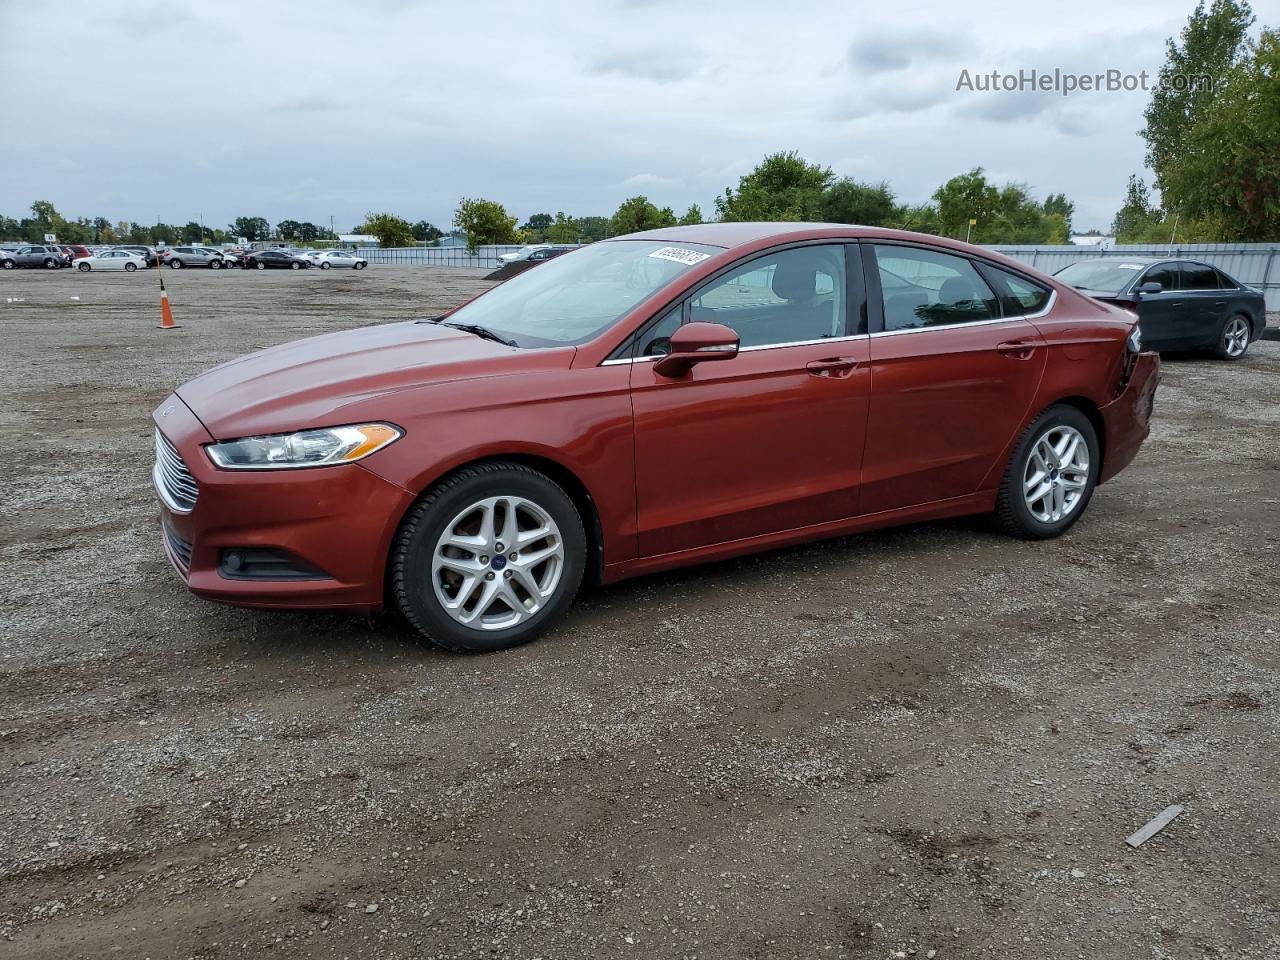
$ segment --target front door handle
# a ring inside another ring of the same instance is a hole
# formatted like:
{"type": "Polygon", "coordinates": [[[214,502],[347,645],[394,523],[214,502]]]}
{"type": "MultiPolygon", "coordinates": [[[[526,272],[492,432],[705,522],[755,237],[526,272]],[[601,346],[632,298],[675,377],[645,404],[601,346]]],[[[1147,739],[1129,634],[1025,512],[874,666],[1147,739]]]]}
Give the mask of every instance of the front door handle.
{"type": "Polygon", "coordinates": [[[997,345],[997,350],[1001,353],[1015,359],[1029,359],[1033,354],[1037,346],[1035,342],[1023,340],[1013,340],[1003,342],[997,345]]]}
{"type": "Polygon", "coordinates": [[[859,363],[858,359],[854,357],[831,357],[812,361],[806,364],[806,369],[813,375],[821,377],[838,377],[846,375],[857,367],[859,363]]]}

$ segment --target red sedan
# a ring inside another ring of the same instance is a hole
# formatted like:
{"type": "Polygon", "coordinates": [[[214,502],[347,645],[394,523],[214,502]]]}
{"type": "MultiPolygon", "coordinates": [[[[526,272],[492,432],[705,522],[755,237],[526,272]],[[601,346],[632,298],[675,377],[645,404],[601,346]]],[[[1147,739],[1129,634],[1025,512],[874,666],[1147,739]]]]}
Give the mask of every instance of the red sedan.
{"type": "Polygon", "coordinates": [[[520,275],[440,317],[315,337],[233,360],[187,383],[156,410],[156,483],[168,556],[192,591],[208,599],[253,606],[377,608],[391,603],[427,638],[454,651],[496,650],[532,640],[564,614],[584,578],[598,582],[900,523],[986,512],[1012,536],[1057,537],[1081,517],[1095,489],[1130,463],[1147,435],[1160,362],[1140,349],[1135,317],[990,251],[931,236],[881,229],[814,224],[728,223],[656,230],[589,245],[520,275]]]}

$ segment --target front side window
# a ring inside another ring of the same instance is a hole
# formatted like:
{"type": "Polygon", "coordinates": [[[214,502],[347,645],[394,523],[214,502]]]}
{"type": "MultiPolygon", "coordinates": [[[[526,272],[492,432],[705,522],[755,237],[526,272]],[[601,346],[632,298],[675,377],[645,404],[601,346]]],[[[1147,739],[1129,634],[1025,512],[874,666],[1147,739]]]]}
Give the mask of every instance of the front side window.
{"type": "Polygon", "coordinates": [[[739,334],[741,348],[801,342],[843,336],[845,328],[845,274],[843,245],[834,244],[799,247],[756,258],[713,282],[693,296],[690,313],[690,321],[722,323],[739,334]]]}
{"type": "Polygon", "coordinates": [[[884,307],[884,327],[886,331],[916,329],[996,319],[1000,314],[996,296],[967,259],[920,248],[885,245],[874,245],[884,307]]]}
{"type": "Polygon", "coordinates": [[[1160,283],[1163,291],[1181,290],[1178,267],[1174,263],[1157,265],[1148,270],[1142,277],[1139,285],[1151,282],[1160,283]]]}
{"type": "Polygon", "coordinates": [[[723,248],[691,243],[617,240],[596,243],[517,275],[457,309],[443,321],[448,324],[475,324],[501,335],[522,347],[578,345],[602,333],[636,306],[699,264],[722,252],[723,248]]]}

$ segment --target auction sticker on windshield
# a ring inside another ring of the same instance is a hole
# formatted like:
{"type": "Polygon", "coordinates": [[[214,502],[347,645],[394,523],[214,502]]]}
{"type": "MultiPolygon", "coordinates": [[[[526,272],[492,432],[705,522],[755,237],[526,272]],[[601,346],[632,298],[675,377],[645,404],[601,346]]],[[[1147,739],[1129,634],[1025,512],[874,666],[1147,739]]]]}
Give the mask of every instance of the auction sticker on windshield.
{"type": "Polygon", "coordinates": [[[709,258],[710,255],[693,250],[675,247],[665,247],[647,254],[651,257],[676,262],[687,266],[691,266],[709,258]]]}

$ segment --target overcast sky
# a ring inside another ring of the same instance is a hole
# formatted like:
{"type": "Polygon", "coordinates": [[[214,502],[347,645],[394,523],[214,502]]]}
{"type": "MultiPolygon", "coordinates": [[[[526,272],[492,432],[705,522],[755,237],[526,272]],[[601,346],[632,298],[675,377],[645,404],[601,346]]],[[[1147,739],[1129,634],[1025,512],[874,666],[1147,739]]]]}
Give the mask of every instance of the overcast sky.
{"type": "MultiPolygon", "coordinates": [[[[989,2],[643,2],[586,3],[351,0],[285,3],[176,0],[54,5],[0,0],[0,123],[7,148],[0,163],[0,213],[21,218],[35,199],[50,199],[64,215],[221,225],[240,215],[307,220],[348,230],[368,212],[384,210],[447,227],[460,196],[497,199],[521,219],[538,211],[610,215],[622,199],[641,193],[680,212],[695,201],[710,217],[714,197],[771,151],[788,148],[858,180],[888,180],[900,199],[923,202],[944,179],[982,165],[996,181],[1025,181],[1037,197],[1062,190],[1076,203],[1076,229],[1108,227],[1130,173],[1142,171],[1141,115],[1147,93],[986,93],[956,90],[960,72],[1159,70],[1165,39],[1178,33],[1194,5],[1188,0],[1127,0],[1123,3],[989,2]]],[[[1277,0],[1254,3],[1260,22],[1276,23],[1277,0]]]]}

